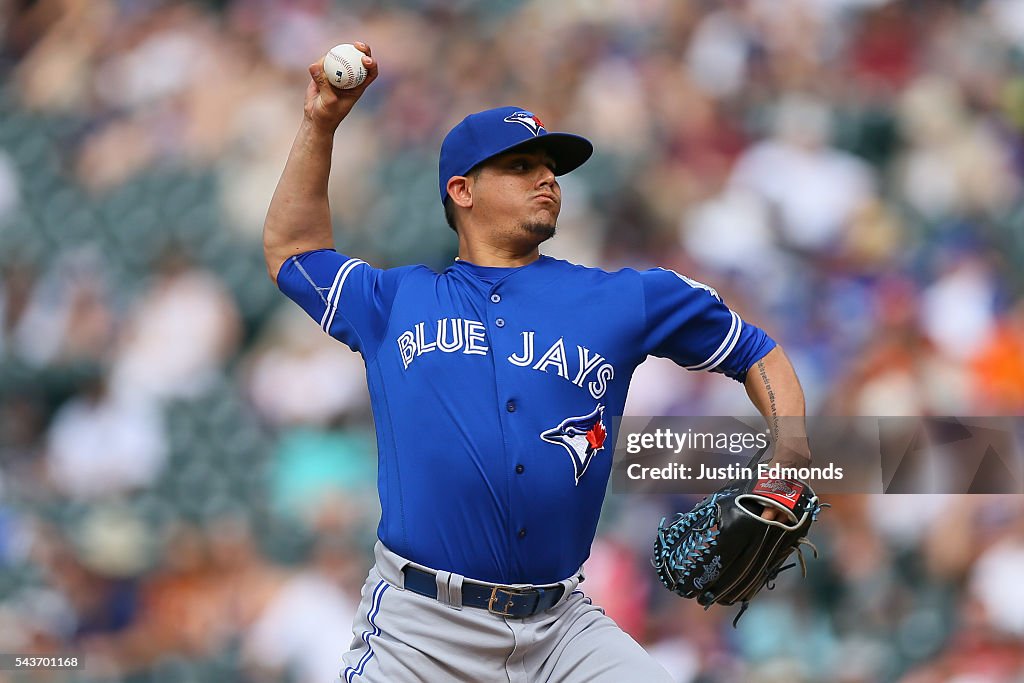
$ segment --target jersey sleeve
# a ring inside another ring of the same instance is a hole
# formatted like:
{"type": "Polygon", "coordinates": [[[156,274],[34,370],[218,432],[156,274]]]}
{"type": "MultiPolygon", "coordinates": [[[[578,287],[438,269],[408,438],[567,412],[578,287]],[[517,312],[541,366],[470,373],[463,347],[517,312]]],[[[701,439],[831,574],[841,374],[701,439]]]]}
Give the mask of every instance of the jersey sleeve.
{"type": "Polygon", "coordinates": [[[366,357],[372,355],[379,346],[402,275],[402,269],[386,270],[375,268],[361,260],[343,255],[333,250],[324,249],[312,251],[290,257],[283,264],[278,274],[277,283],[280,290],[300,306],[330,335],[366,357]]]}
{"type": "Polygon", "coordinates": [[[742,320],[738,314],[728,308],[714,289],[670,270],[658,268],[641,272],[646,319],[645,338],[645,352],[650,355],[668,358],[691,371],[704,370],[723,373],[740,382],[745,380],[747,370],[777,345],[762,329],[742,320]]]}

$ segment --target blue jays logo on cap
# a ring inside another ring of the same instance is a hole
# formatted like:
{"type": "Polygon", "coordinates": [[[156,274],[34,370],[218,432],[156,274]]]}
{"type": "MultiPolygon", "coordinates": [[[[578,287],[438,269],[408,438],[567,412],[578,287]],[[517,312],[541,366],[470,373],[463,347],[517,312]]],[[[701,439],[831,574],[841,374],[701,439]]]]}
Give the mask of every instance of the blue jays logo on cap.
{"type": "Polygon", "coordinates": [[[504,118],[505,122],[522,124],[524,126],[536,137],[542,131],[546,132],[543,124],[539,118],[531,112],[522,111],[518,111],[504,118]]]}
{"type": "Polygon", "coordinates": [[[442,204],[447,198],[447,183],[453,177],[466,175],[476,166],[500,154],[511,151],[528,144],[537,145],[547,153],[555,164],[554,175],[566,174],[583,164],[592,154],[594,148],[588,140],[577,135],[559,132],[548,132],[539,118],[533,113],[523,108],[508,106],[483,111],[467,116],[446,135],[441,147],[439,161],[439,187],[442,204]]]}
{"type": "Polygon", "coordinates": [[[575,479],[577,486],[596,453],[603,450],[607,432],[603,422],[603,406],[599,404],[589,415],[566,418],[558,426],[543,432],[540,436],[546,442],[563,446],[570,456],[574,467],[575,479]]]}

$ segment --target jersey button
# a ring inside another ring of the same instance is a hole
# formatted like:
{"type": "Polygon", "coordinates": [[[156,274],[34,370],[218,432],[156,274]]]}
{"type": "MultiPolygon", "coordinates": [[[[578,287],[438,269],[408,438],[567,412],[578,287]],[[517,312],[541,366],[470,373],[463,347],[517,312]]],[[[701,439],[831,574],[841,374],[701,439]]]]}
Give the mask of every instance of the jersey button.
{"type": "Polygon", "coordinates": [[[509,400],[506,405],[506,410],[511,413],[516,411],[516,405],[514,401],[510,400],[509,400]]]}
{"type": "Polygon", "coordinates": [[[518,532],[518,537],[521,539],[525,537],[527,532],[525,528],[521,528],[518,532]]]}
{"type": "Polygon", "coordinates": [[[501,298],[499,294],[495,293],[493,294],[492,294],[490,298],[491,302],[496,304],[500,302],[501,298]]]}
{"type": "Polygon", "coordinates": [[[505,321],[501,318],[497,318],[495,321],[496,326],[500,328],[505,326],[505,321]]]}
{"type": "Polygon", "coordinates": [[[515,472],[518,474],[522,474],[523,473],[525,468],[522,464],[517,464],[515,468],[515,472]]]}

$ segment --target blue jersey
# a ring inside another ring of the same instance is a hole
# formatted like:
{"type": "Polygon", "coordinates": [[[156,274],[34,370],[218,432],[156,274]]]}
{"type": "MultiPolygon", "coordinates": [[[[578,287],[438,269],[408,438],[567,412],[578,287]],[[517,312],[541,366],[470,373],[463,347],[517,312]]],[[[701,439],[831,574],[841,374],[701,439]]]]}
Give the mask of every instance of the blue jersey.
{"type": "Polygon", "coordinates": [[[421,265],[383,270],[327,249],[290,257],[278,273],[278,286],[312,316],[327,333],[360,353],[365,362],[378,442],[378,487],[382,510],[378,538],[395,553],[427,566],[494,583],[554,583],[574,574],[589,556],[610,472],[613,446],[612,416],[621,416],[632,372],[649,355],[669,358],[689,369],[717,371],[742,381],[748,368],[776,345],[762,330],[739,319],[711,288],[664,269],[607,272],[545,257],[520,268],[487,268],[459,261],[440,274],[421,265]]]}

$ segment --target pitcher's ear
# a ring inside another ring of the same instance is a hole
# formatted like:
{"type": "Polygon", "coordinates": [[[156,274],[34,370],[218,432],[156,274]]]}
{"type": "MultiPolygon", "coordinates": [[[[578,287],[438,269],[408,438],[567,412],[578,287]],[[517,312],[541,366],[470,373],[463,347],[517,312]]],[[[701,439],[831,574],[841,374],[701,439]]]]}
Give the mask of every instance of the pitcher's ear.
{"type": "Polygon", "coordinates": [[[453,176],[448,181],[446,187],[448,194],[448,200],[463,208],[470,208],[473,202],[472,189],[472,182],[467,176],[453,176]]]}

